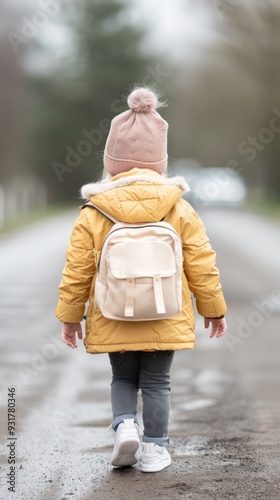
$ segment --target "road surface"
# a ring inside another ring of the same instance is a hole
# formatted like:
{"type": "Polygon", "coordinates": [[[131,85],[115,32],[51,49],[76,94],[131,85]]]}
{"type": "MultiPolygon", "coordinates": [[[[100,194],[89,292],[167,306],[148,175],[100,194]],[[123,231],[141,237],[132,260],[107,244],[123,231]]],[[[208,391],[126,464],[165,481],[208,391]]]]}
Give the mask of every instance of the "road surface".
{"type": "Polygon", "coordinates": [[[205,211],[200,213],[205,223],[212,245],[217,252],[217,261],[228,306],[228,334],[221,339],[210,340],[201,319],[197,319],[197,350],[177,352],[173,366],[172,407],[170,426],[170,449],[173,459],[171,467],[155,474],[141,474],[136,467],[112,470],[109,465],[114,439],[111,423],[110,398],[110,371],[107,355],[87,355],[81,343],[75,352],[62,344],[59,337],[60,325],[54,317],[54,313],[66,246],[76,214],[72,212],[58,215],[0,240],[1,380],[1,468],[0,499],[56,500],[165,499],[225,500],[229,498],[244,499],[280,499],[279,406],[280,385],[279,364],[280,338],[280,266],[279,262],[280,226],[254,215],[237,211],[205,211]]]}

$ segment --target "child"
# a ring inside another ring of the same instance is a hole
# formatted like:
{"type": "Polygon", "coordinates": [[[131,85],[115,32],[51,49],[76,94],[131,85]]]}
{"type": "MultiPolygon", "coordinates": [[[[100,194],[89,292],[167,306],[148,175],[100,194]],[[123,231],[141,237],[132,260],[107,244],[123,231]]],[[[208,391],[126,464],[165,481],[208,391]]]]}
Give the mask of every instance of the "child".
{"type": "Polygon", "coordinates": [[[57,317],[62,323],[62,340],[72,348],[77,348],[76,335],[82,340],[81,324],[87,300],[86,333],[84,341],[87,353],[101,353],[108,352],[112,370],[111,397],[115,444],[110,464],[115,467],[134,465],[139,459],[139,469],[143,472],[158,472],[171,464],[171,458],[166,448],[168,441],[168,424],[170,405],[170,371],[175,350],[193,348],[195,344],[195,324],[191,293],[195,299],[198,313],[204,317],[205,328],[212,325],[210,337],[220,337],[226,332],[226,307],[219,279],[219,272],[215,265],[215,253],[211,247],[201,220],[190,205],[180,197],[187,187],[182,177],[167,178],[167,123],[155,109],[160,105],[155,92],[148,88],[136,88],[128,97],[129,110],[113,118],[104,153],[104,164],[105,178],[101,182],[84,186],[81,191],[82,197],[89,200],[101,210],[121,221],[130,223],[157,222],[163,219],[172,225],[182,239],[183,265],[182,273],[183,287],[183,311],[172,318],[137,322],[106,319],[94,303],[94,291],[97,266],[103,241],[113,225],[112,221],[92,206],[87,206],[81,210],[74,227],[67,252],[62,282],[59,289],[60,297],[56,312],[57,317]],[[144,430],[141,446],[137,419],[137,393],[140,388],[142,393],[144,430]]]}

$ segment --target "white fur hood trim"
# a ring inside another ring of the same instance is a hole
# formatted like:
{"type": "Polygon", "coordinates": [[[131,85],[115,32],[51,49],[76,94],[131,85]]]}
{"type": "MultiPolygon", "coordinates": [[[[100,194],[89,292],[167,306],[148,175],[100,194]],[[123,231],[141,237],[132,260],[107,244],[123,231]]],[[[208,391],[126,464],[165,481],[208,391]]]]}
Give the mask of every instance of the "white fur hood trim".
{"type": "Polygon", "coordinates": [[[115,181],[106,179],[100,182],[96,183],[92,183],[85,185],[81,188],[81,196],[85,199],[89,199],[91,195],[96,195],[113,189],[130,185],[136,182],[143,182],[145,183],[150,182],[154,184],[164,184],[170,186],[176,186],[182,189],[183,192],[188,192],[190,189],[184,178],[181,176],[169,177],[171,178],[151,175],[133,175],[131,176],[123,177],[116,180],[115,181]]]}

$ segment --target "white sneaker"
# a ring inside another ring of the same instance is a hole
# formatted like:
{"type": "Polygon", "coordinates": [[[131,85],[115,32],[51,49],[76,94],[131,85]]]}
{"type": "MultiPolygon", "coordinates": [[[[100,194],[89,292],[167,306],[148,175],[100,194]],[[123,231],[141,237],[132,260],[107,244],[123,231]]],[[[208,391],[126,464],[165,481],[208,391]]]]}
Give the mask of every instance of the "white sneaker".
{"type": "Polygon", "coordinates": [[[141,443],[140,442],[138,426],[133,419],[124,419],[123,423],[119,424],[116,431],[115,442],[113,453],[110,462],[111,465],[115,467],[119,467],[132,465],[137,463],[138,460],[135,455],[139,448],[141,443]]]}
{"type": "Polygon", "coordinates": [[[162,470],[167,467],[171,464],[171,459],[170,455],[165,447],[157,445],[154,443],[143,443],[142,455],[140,461],[139,468],[141,472],[157,472],[162,470]]]}

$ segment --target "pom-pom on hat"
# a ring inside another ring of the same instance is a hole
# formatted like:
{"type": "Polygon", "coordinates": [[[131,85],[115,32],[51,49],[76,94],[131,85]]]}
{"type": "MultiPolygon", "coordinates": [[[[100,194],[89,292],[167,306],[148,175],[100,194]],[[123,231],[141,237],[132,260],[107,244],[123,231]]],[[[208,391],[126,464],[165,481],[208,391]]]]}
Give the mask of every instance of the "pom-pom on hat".
{"type": "Polygon", "coordinates": [[[113,176],[130,170],[136,167],[150,169],[162,174],[167,170],[167,136],[168,124],[155,109],[161,105],[155,92],[147,87],[133,89],[127,100],[130,109],[117,116],[112,120],[109,134],[106,142],[104,156],[104,166],[106,171],[113,176]]]}

